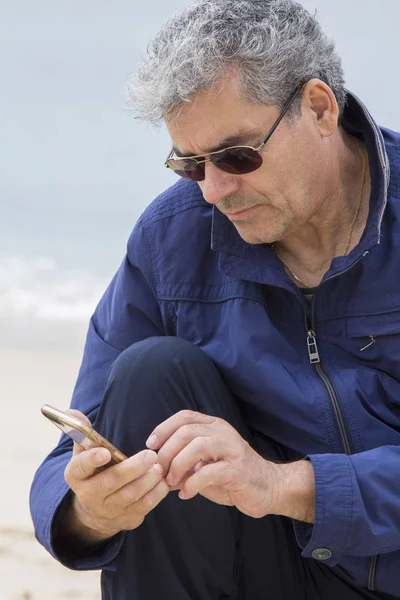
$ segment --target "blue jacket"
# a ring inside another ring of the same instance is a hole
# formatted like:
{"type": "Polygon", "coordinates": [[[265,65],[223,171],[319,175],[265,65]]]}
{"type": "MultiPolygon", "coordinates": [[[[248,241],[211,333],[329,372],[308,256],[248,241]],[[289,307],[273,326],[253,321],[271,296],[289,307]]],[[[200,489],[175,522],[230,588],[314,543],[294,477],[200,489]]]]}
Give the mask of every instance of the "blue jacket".
{"type": "MultiPolygon", "coordinates": [[[[249,245],[243,241],[227,218],[206,203],[197,184],[180,180],[152,203],[139,220],[129,240],[126,256],[91,319],[83,361],[71,405],[95,420],[109,367],[122,351],[135,342],[151,336],[165,335],[182,337],[200,346],[216,363],[234,394],[242,399],[246,423],[312,461],[316,479],[316,524],[294,523],[297,539],[304,556],[343,567],[358,586],[400,596],[400,245],[400,134],[378,128],[362,103],[349,92],[343,125],[352,134],[364,136],[368,149],[372,181],[369,220],[359,245],[347,256],[334,259],[310,305],[292,281],[268,245],[249,245]],[[309,342],[316,341],[318,353],[311,354],[309,342]]],[[[62,475],[71,453],[70,442],[64,438],[37,471],[31,493],[31,509],[38,539],[52,553],[51,520],[68,489],[62,475]]],[[[74,563],[65,563],[72,568],[114,568],[119,559],[116,548],[74,563]]]]}

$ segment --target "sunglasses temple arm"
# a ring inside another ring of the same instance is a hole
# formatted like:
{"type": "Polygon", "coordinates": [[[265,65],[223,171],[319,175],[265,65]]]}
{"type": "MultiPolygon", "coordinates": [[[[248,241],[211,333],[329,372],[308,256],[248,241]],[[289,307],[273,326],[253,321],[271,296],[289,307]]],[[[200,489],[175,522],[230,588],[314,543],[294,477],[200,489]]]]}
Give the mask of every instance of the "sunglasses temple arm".
{"type": "Polygon", "coordinates": [[[173,147],[169,154],[165,162],[165,166],[169,168],[169,164],[168,166],[167,162],[170,158],[171,159],[174,153],[174,149],[173,147]]]}
{"type": "Polygon", "coordinates": [[[301,85],[297,87],[295,91],[284,106],[284,107],[280,115],[270,131],[268,133],[266,137],[262,142],[262,146],[265,145],[276,129],[286,114],[291,105],[302,88],[304,87],[305,83],[302,83],[301,85]]]}

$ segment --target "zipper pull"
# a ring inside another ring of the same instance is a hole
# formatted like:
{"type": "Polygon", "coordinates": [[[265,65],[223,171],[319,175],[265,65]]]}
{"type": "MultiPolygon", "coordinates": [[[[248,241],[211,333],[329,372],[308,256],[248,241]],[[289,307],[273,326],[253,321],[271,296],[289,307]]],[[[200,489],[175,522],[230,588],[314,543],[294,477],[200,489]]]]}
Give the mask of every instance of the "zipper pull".
{"type": "Polygon", "coordinates": [[[359,351],[362,352],[371,346],[376,342],[375,337],[376,336],[370,335],[369,338],[371,340],[369,344],[368,344],[359,351]]]}
{"type": "Polygon", "coordinates": [[[311,364],[320,363],[320,359],[316,340],[316,336],[314,332],[315,331],[309,330],[308,333],[307,341],[309,357],[310,361],[311,364]]]}

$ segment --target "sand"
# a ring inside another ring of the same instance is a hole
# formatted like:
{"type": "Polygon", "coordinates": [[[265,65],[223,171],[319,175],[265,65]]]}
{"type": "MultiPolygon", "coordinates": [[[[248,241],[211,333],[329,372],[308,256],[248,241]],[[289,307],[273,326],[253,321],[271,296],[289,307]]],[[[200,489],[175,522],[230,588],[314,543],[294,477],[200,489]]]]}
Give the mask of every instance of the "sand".
{"type": "Polygon", "coordinates": [[[1,494],[0,499],[0,600],[100,600],[99,572],[73,572],[61,566],[35,540],[29,512],[28,498],[30,485],[36,468],[56,443],[59,437],[57,429],[40,414],[40,406],[45,402],[61,408],[68,408],[80,361],[82,339],[77,339],[76,348],[66,352],[56,351],[51,352],[0,347],[0,390],[2,422],[3,459],[0,463],[1,494]]]}

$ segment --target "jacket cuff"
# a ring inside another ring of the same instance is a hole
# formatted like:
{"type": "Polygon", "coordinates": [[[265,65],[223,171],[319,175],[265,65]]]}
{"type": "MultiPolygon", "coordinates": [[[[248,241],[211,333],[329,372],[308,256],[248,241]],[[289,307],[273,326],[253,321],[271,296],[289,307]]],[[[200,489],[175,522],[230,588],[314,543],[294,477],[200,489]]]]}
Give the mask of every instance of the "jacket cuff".
{"type": "Polygon", "coordinates": [[[68,485],[65,483],[56,496],[56,500],[50,513],[49,524],[44,533],[46,539],[45,545],[56,560],[69,569],[79,571],[104,570],[116,571],[116,565],[115,560],[121,549],[125,536],[123,532],[113,537],[112,539],[93,548],[88,552],[77,555],[72,555],[71,549],[64,549],[60,538],[57,538],[58,518],[59,512],[65,500],[66,501],[71,490],[68,485]]]}
{"type": "Polygon", "coordinates": [[[306,457],[312,462],[315,475],[316,496],[315,511],[315,521],[313,525],[296,521],[294,527],[297,541],[302,551],[302,556],[316,559],[330,566],[335,566],[345,552],[351,527],[353,507],[353,477],[348,456],[341,454],[324,454],[322,455],[310,455],[306,457]]]}

